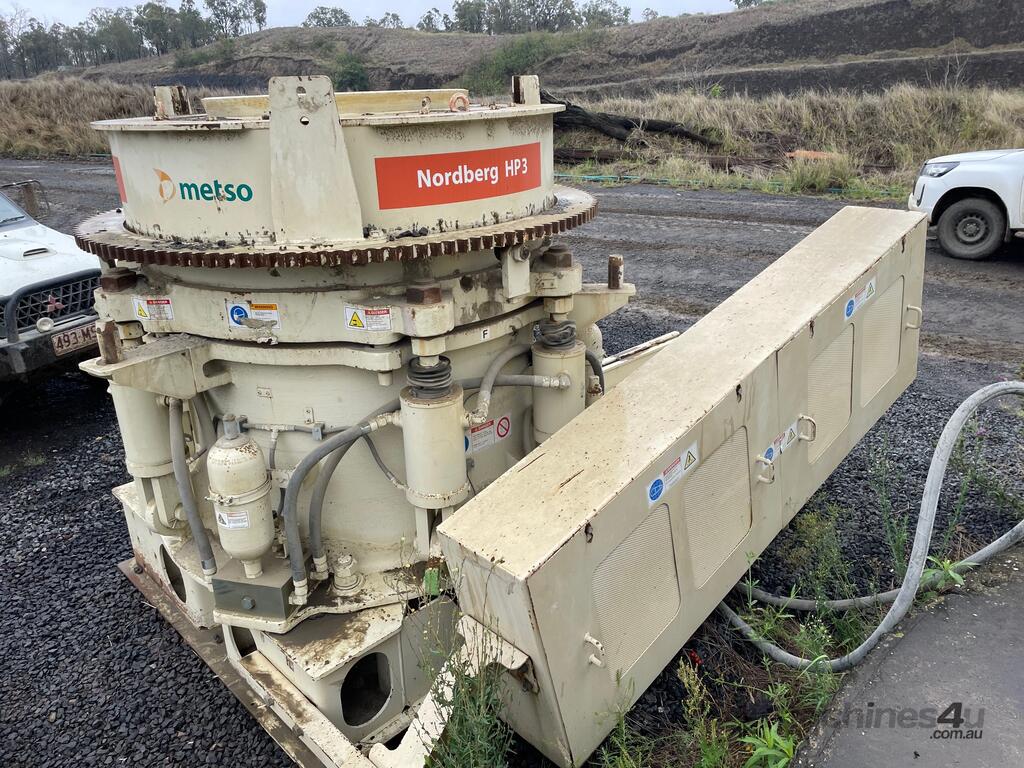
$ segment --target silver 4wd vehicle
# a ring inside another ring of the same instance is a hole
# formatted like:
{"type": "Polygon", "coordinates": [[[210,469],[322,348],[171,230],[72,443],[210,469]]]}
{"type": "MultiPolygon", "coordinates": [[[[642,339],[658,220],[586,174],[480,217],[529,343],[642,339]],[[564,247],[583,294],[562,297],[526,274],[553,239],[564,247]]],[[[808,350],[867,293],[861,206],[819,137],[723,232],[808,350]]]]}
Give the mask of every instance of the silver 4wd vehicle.
{"type": "Polygon", "coordinates": [[[95,355],[95,319],[93,293],[98,286],[100,271],[95,257],[79,249],[72,238],[39,223],[0,190],[0,401],[12,384],[27,382],[38,375],[73,369],[79,361],[95,355]]]}
{"type": "Polygon", "coordinates": [[[908,203],[910,210],[925,212],[936,227],[940,245],[950,255],[957,258],[976,260],[988,258],[1017,233],[1024,233],[1024,150],[1004,149],[957,154],[930,159],[924,166],[908,203]]]}

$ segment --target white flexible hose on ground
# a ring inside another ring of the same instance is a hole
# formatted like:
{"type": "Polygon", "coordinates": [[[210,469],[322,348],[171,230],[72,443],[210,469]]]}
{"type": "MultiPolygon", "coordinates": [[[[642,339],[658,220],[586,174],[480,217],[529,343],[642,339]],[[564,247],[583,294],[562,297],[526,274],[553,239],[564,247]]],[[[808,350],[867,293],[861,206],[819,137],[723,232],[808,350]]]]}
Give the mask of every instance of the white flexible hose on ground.
{"type": "MultiPolygon", "coordinates": [[[[939,498],[948,462],[962,430],[979,407],[990,400],[1009,394],[1024,395],[1024,381],[1010,381],[989,385],[979,390],[962,403],[947,423],[941,434],[930,465],[923,494],[913,546],[904,580],[898,590],[846,600],[817,602],[774,595],[751,589],[752,596],[770,603],[800,610],[816,610],[820,607],[841,610],[893,602],[882,621],[862,644],[845,656],[833,659],[807,659],[794,655],[762,638],[737,614],[722,601],[717,610],[736,628],[761,651],[776,661],[801,669],[826,667],[833,672],[846,671],[862,661],[884,635],[891,631],[908,612],[920,587],[928,555],[939,498]]],[[[980,564],[1024,539],[1024,520],[1008,532],[955,566],[960,570],[971,564],[980,564]]]]}

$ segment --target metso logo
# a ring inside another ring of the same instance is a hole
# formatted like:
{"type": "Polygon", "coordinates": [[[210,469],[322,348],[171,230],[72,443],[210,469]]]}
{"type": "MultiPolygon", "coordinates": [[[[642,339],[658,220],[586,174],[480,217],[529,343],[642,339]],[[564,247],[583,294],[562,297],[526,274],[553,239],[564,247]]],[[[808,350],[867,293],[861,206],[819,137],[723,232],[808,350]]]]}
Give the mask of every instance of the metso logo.
{"type": "Polygon", "coordinates": [[[164,204],[177,197],[184,201],[250,202],[254,194],[251,186],[245,183],[222,183],[216,179],[212,182],[196,182],[188,181],[176,183],[166,172],[154,167],[158,180],[158,193],[164,204]]]}

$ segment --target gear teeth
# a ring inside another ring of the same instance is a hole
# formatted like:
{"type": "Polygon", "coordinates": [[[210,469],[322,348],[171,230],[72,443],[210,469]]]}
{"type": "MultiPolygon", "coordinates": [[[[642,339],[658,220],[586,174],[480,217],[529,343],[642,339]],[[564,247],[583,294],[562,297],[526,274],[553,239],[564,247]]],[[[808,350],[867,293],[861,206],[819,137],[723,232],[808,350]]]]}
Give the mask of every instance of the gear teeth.
{"type": "Polygon", "coordinates": [[[182,267],[266,269],[275,268],[328,267],[420,260],[443,255],[455,255],[521,244],[527,241],[560,234],[590,221],[596,216],[597,204],[592,196],[579,190],[556,187],[559,210],[499,225],[414,238],[404,238],[380,245],[317,249],[272,250],[265,246],[235,246],[212,249],[157,240],[137,235],[127,230],[121,209],[94,216],[81,224],[74,234],[77,246],[112,265],[117,261],[164,266],[182,267]]]}

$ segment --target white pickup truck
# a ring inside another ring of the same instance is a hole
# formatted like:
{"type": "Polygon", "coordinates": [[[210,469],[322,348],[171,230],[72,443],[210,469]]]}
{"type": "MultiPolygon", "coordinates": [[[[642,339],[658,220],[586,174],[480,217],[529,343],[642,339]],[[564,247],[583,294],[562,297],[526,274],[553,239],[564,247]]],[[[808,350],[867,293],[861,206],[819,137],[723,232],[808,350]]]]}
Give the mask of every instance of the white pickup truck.
{"type": "Polygon", "coordinates": [[[940,245],[950,255],[957,258],[977,260],[989,257],[1017,233],[1024,233],[1024,149],[1003,149],[955,154],[928,160],[923,168],[908,202],[910,210],[925,212],[936,227],[940,245]]]}
{"type": "Polygon", "coordinates": [[[78,361],[96,354],[95,319],[93,294],[99,283],[100,270],[96,257],[79,249],[71,237],[39,223],[0,191],[0,402],[13,385],[28,382],[39,375],[75,369],[78,361]]]}

